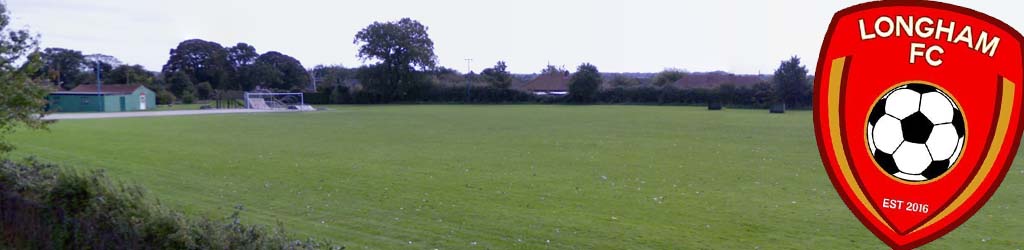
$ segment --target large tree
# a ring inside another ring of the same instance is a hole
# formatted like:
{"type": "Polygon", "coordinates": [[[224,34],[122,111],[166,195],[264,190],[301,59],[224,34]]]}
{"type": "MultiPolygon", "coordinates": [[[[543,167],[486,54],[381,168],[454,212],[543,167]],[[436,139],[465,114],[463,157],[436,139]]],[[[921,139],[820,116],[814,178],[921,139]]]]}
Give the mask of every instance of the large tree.
{"type": "Polygon", "coordinates": [[[175,96],[181,97],[190,92],[195,94],[195,86],[188,75],[184,72],[178,71],[168,75],[166,81],[169,89],[175,96]]]}
{"type": "Polygon", "coordinates": [[[481,76],[489,83],[494,87],[503,89],[507,88],[511,85],[512,79],[511,73],[507,71],[507,67],[504,61],[498,61],[495,66],[485,69],[481,72],[481,76]]]}
{"type": "Polygon", "coordinates": [[[114,56],[96,53],[98,54],[84,55],[86,61],[85,63],[87,68],[91,68],[91,72],[86,73],[79,77],[79,84],[96,84],[96,77],[99,73],[100,80],[106,83],[110,82],[107,78],[114,68],[122,65],[122,62],[114,56]]]}
{"type": "Polygon", "coordinates": [[[283,90],[303,90],[310,86],[310,79],[306,70],[298,60],[290,56],[275,51],[271,51],[260,55],[255,61],[254,66],[254,72],[249,73],[255,73],[253,78],[260,81],[256,84],[265,88],[269,88],[283,90]]]}
{"type": "Polygon", "coordinates": [[[260,55],[254,47],[246,43],[239,43],[232,47],[227,48],[228,58],[229,61],[235,69],[238,69],[245,66],[255,63],[256,60],[260,55]]]}
{"type": "Polygon", "coordinates": [[[170,50],[170,57],[167,62],[163,67],[163,73],[166,75],[171,75],[177,72],[183,72],[189,77],[191,82],[210,82],[213,87],[219,89],[227,88],[232,74],[232,69],[231,64],[228,60],[228,51],[218,43],[196,39],[182,41],[176,48],[170,50]]]}
{"type": "Polygon", "coordinates": [[[122,65],[116,67],[104,76],[104,83],[111,84],[143,84],[152,89],[156,90],[152,85],[155,79],[153,73],[148,71],[141,65],[122,65]]]}
{"type": "Polygon", "coordinates": [[[790,60],[782,61],[779,67],[775,72],[774,77],[774,91],[779,101],[784,103],[789,107],[798,107],[805,106],[810,104],[805,97],[810,96],[811,87],[808,81],[808,70],[802,65],[799,57],[794,56],[790,60]]]}
{"type": "Polygon", "coordinates": [[[38,49],[37,37],[26,30],[19,30],[8,27],[10,22],[5,3],[0,2],[0,118],[0,154],[8,152],[14,148],[2,138],[18,127],[33,128],[45,128],[47,122],[41,120],[39,114],[45,114],[46,101],[45,100],[46,90],[33,81],[30,76],[39,72],[43,64],[38,49]]]}
{"type": "Polygon", "coordinates": [[[240,84],[240,89],[248,91],[257,88],[257,87],[268,88],[271,83],[276,83],[281,82],[281,73],[275,69],[272,65],[255,63],[243,67],[239,69],[237,80],[238,84],[240,84]]]}
{"type": "Polygon", "coordinates": [[[316,82],[318,88],[325,88],[327,87],[345,85],[347,79],[354,78],[354,70],[346,68],[341,65],[318,65],[313,68],[312,73],[315,78],[316,82]]]}
{"type": "Polygon", "coordinates": [[[364,61],[371,60],[380,61],[377,65],[365,68],[360,77],[373,77],[379,79],[363,79],[363,83],[372,91],[387,91],[375,93],[388,100],[401,100],[420,84],[418,80],[425,78],[417,75],[417,69],[422,70],[433,68],[436,64],[436,56],[433,51],[434,45],[427,32],[428,28],[419,22],[409,18],[404,18],[398,21],[390,22],[374,22],[356,34],[353,43],[359,45],[358,57],[364,61]],[[367,84],[380,84],[384,86],[371,86],[367,84]]]}
{"type": "Polygon", "coordinates": [[[94,65],[97,61],[102,65],[108,65],[111,69],[118,66],[122,65],[121,61],[115,57],[110,55],[102,54],[96,53],[98,54],[90,54],[84,56],[87,64],[94,65]]]}
{"type": "Polygon", "coordinates": [[[62,48],[47,48],[42,51],[41,57],[43,64],[41,71],[42,75],[53,84],[59,86],[69,89],[75,87],[78,83],[78,78],[82,71],[85,62],[85,56],[79,51],[62,48]]]}
{"type": "Polygon", "coordinates": [[[588,103],[594,101],[597,93],[602,82],[602,78],[596,66],[588,63],[584,63],[577,68],[577,72],[573,74],[570,80],[569,91],[569,97],[570,101],[581,103],[588,103]]]}

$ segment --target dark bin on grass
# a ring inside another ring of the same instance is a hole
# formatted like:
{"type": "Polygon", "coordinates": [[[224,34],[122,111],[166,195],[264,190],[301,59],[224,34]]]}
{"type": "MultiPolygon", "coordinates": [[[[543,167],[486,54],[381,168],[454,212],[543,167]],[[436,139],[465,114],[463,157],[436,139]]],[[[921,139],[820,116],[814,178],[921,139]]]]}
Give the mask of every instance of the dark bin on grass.
{"type": "Polygon", "coordinates": [[[785,113],[786,108],[785,103],[779,103],[777,104],[773,104],[770,109],[770,113],[776,114],[780,114],[785,113]]]}
{"type": "Polygon", "coordinates": [[[723,108],[723,106],[721,102],[709,102],[708,105],[708,110],[722,110],[723,108]]]}

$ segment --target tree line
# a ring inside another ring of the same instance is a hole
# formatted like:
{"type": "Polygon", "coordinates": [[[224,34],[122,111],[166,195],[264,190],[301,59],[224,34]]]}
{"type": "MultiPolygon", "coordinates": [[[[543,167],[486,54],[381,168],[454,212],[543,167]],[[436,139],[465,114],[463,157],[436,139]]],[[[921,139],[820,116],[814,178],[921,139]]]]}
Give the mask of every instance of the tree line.
{"type": "Polygon", "coordinates": [[[772,104],[783,103],[792,108],[807,108],[811,102],[811,78],[797,56],[783,61],[771,79],[753,86],[742,86],[726,83],[711,89],[680,89],[669,85],[689,73],[671,68],[661,72],[651,79],[639,79],[621,75],[605,79],[594,64],[584,63],[571,73],[565,69],[549,66],[541,70],[540,74],[563,74],[571,77],[567,96],[540,96],[510,88],[515,76],[507,71],[507,62],[500,61],[476,74],[472,72],[462,74],[455,70],[436,66],[436,56],[433,51],[434,45],[428,34],[429,28],[415,20],[405,18],[394,22],[375,22],[357,33],[352,43],[359,45],[358,58],[371,64],[355,69],[346,69],[340,66],[319,66],[313,70],[314,80],[319,83],[315,95],[307,95],[307,99],[318,103],[363,104],[404,102],[409,103],[495,103],[526,102],[549,103],[634,103],[657,104],[701,104],[717,102],[740,107],[767,107],[772,104]]]}
{"type": "Polygon", "coordinates": [[[782,62],[773,77],[755,85],[744,85],[725,83],[702,89],[678,88],[671,84],[691,73],[676,69],[667,69],[649,78],[641,78],[620,74],[606,74],[598,71],[597,66],[586,63],[578,66],[574,72],[552,66],[541,69],[539,74],[564,74],[570,78],[569,94],[565,96],[537,96],[514,87],[512,83],[529,81],[531,76],[515,75],[507,71],[507,62],[499,61],[479,73],[471,72],[464,73],[438,65],[428,27],[413,19],[405,18],[395,21],[372,23],[355,34],[352,42],[358,46],[357,56],[365,65],[351,69],[340,65],[320,65],[307,69],[296,58],[274,51],[259,54],[254,46],[243,42],[227,47],[214,42],[197,39],[183,41],[170,50],[168,60],[159,72],[150,72],[140,65],[123,64],[112,56],[100,54],[85,55],[80,51],[64,48],[46,48],[40,54],[42,65],[31,77],[44,80],[59,88],[70,89],[80,84],[95,84],[97,77],[107,84],[128,83],[145,85],[158,93],[158,103],[191,102],[219,98],[218,94],[227,91],[252,91],[256,89],[279,91],[307,92],[310,102],[324,104],[418,103],[423,102],[456,103],[499,103],[522,102],[553,103],[636,103],[659,104],[700,104],[716,102],[739,107],[766,107],[774,103],[784,103],[789,107],[810,107],[811,85],[807,70],[796,57],[782,62]]]}
{"type": "Polygon", "coordinates": [[[160,72],[150,72],[140,65],[123,64],[112,56],[98,54],[94,55],[85,55],[80,51],[63,48],[46,48],[40,54],[43,66],[31,76],[46,81],[56,87],[70,89],[82,84],[95,84],[98,79],[107,84],[142,84],[158,92],[158,102],[162,104],[172,103],[178,100],[188,103],[201,99],[212,99],[217,91],[231,90],[248,91],[258,88],[289,90],[300,90],[310,83],[309,76],[299,60],[287,55],[274,51],[259,54],[254,46],[242,42],[230,47],[225,47],[215,42],[198,39],[191,39],[179,43],[177,47],[170,50],[169,59],[160,72]]]}
{"type": "MultiPolygon", "coordinates": [[[[774,104],[785,103],[788,108],[809,108],[811,101],[811,80],[809,76],[797,77],[807,70],[800,65],[799,58],[792,58],[781,63],[779,72],[770,78],[753,85],[742,85],[726,83],[710,88],[682,88],[672,85],[679,77],[670,75],[691,74],[668,69],[650,78],[636,78],[614,73],[608,74],[599,72],[596,66],[584,63],[575,72],[543,70],[542,74],[560,74],[569,76],[569,94],[564,96],[536,95],[519,89],[509,88],[508,83],[518,77],[504,72],[497,77],[487,74],[489,67],[479,75],[453,73],[448,69],[418,72],[423,82],[410,84],[401,98],[385,99],[375,90],[367,90],[363,86],[332,80],[330,84],[318,85],[318,93],[306,93],[306,101],[315,104],[367,104],[390,103],[474,103],[483,104],[506,103],[545,103],[618,104],[696,105],[715,103],[730,107],[745,108],[768,108],[774,104]]],[[[323,73],[327,75],[357,74],[359,68],[345,73],[323,73]]],[[[341,71],[336,68],[323,68],[314,71],[341,71]]],[[[531,76],[523,76],[521,81],[529,80],[531,76]]],[[[493,68],[500,68],[504,63],[500,63],[493,68]]]]}

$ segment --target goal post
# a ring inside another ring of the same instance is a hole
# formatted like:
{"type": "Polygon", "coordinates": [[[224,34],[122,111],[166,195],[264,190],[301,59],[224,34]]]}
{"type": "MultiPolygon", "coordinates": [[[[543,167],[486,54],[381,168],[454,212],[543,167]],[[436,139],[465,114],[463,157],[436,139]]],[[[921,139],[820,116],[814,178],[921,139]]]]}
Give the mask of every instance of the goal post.
{"type": "Polygon", "coordinates": [[[303,93],[271,93],[247,92],[244,94],[245,108],[249,109],[272,110],[284,110],[288,109],[295,110],[312,110],[312,107],[305,104],[303,93]]]}

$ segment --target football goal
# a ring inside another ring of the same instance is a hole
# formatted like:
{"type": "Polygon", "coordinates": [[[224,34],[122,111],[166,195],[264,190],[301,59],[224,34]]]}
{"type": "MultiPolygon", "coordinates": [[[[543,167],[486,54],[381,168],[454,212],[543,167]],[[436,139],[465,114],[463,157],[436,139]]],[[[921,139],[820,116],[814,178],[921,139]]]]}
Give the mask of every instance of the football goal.
{"type": "Polygon", "coordinates": [[[273,110],[291,110],[310,111],[315,110],[310,106],[305,104],[303,93],[275,93],[265,92],[261,93],[257,92],[246,92],[244,95],[245,107],[248,109],[273,110]]]}

